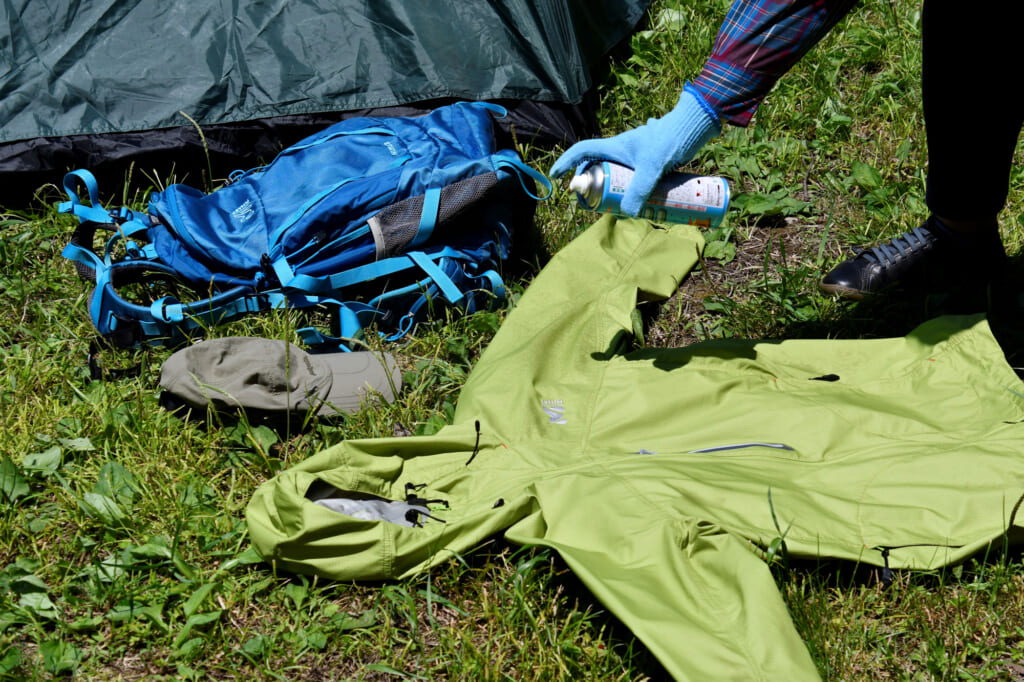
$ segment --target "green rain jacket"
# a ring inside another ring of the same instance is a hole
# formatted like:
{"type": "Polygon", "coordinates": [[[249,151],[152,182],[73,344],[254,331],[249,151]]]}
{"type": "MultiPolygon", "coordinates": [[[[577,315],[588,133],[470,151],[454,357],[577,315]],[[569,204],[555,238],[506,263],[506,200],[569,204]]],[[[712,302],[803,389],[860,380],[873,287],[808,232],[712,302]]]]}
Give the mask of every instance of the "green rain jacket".
{"type": "Polygon", "coordinates": [[[929,569],[960,561],[1017,529],[1016,509],[1024,488],[1024,389],[981,316],[941,318],[928,322],[904,338],[869,340],[712,341],[674,350],[634,349],[631,340],[636,302],[668,298],[697,261],[702,236],[688,225],[665,229],[606,216],[558,254],[524,294],[473,370],[461,394],[453,424],[433,436],[343,442],[278,475],[258,489],[247,510],[251,537],[262,555],[282,568],[345,580],[402,578],[448,559],[502,530],[513,543],[553,547],[588,587],[680,679],[799,680],[819,676],[765,564],[763,550],[788,527],[785,542],[792,557],[835,557],[889,567],[929,569]]]}

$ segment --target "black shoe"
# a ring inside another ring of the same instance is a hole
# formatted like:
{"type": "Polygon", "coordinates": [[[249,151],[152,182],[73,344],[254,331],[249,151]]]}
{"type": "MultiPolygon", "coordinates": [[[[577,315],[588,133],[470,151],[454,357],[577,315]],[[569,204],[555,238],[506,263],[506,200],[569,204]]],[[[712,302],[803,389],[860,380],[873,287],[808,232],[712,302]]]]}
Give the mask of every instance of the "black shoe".
{"type": "Polygon", "coordinates": [[[820,280],[819,287],[823,292],[855,300],[898,285],[923,285],[938,290],[963,285],[985,285],[1001,272],[1007,259],[997,228],[986,230],[976,235],[955,234],[931,218],[925,224],[886,243],[859,252],[853,257],[838,265],[820,280]]]}

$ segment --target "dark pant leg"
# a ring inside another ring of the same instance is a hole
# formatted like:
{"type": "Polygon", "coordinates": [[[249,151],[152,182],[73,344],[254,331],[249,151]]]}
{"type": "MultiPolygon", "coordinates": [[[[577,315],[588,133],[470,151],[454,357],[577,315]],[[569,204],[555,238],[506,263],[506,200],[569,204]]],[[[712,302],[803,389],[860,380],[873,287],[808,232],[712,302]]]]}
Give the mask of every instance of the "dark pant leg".
{"type": "Polygon", "coordinates": [[[952,220],[992,221],[1005,204],[1013,153],[1024,118],[1024,107],[1020,104],[1024,87],[1024,4],[1015,0],[1004,2],[966,2],[954,0],[924,0],[922,14],[923,98],[928,154],[927,203],[933,213],[952,220]]]}

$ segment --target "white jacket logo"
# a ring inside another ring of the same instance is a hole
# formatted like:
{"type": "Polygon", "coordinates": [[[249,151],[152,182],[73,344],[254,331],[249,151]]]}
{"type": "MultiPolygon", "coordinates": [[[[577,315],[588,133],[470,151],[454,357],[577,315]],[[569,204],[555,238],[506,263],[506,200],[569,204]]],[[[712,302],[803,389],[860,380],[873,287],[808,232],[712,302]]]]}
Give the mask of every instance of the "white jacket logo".
{"type": "Polygon", "coordinates": [[[541,400],[541,407],[549,419],[549,424],[559,424],[563,425],[567,423],[565,416],[565,408],[562,400],[541,400]]]}

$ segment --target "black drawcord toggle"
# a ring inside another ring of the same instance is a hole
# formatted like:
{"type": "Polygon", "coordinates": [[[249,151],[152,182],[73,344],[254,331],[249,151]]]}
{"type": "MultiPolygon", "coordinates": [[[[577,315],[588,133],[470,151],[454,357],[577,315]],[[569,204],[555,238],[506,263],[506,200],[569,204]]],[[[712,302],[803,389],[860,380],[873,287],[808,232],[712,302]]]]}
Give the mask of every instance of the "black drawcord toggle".
{"type": "Polygon", "coordinates": [[[466,465],[467,467],[473,460],[478,452],[481,432],[480,431],[480,423],[478,419],[475,422],[476,435],[476,439],[473,451],[469,459],[467,460],[466,465]]]}
{"type": "MultiPolygon", "coordinates": [[[[438,504],[443,505],[446,509],[450,509],[450,505],[446,500],[440,499],[427,499],[415,494],[426,486],[426,484],[421,484],[405,483],[406,501],[409,504],[423,507],[427,507],[432,504],[438,504]]],[[[443,523],[447,523],[442,519],[438,518],[424,511],[414,509],[410,509],[405,513],[406,520],[418,527],[423,527],[419,517],[426,517],[443,523]]]]}
{"type": "Polygon", "coordinates": [[[414,509],[410,509],[405,515],[406,520],[414,526],[420,528],[424,527],[420,517],[426,517],[442,523],[446,523],[446,521],[425,512],[414,509]]]}
{"type": "Polygon", "coordinates": [[[882,572],[881,580],[883,588],[887,588],[893,581],[893,575],[889,565],[888,558],[890,552],[889,548],[882,548],[881,555],[884,562],[884,566],[882,572]]]}

